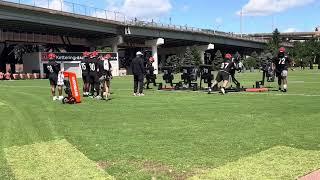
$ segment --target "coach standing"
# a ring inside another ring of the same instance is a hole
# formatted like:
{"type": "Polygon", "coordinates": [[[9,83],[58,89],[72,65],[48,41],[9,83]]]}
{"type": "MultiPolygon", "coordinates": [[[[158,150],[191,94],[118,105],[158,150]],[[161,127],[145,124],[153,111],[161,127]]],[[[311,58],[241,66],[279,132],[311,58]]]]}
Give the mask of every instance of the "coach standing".
{"type": "Polygon", "coordinates": [[[144,96],[143,91],[144,85],[143,81],[144,81],[145,68],[144,64],[144,60],[142,57],[143,55],[139,50],[136,54],[136,59],[135,57],[132,61],[132,70],[134,77],[134,96],[144,96]]]}

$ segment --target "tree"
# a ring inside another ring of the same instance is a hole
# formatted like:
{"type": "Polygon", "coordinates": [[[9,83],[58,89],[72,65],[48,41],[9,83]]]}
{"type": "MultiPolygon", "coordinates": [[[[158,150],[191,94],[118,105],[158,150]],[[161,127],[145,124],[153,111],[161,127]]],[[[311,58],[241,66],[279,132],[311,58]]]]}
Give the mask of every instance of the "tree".
{"type": "Polygon", "coordinates": [[[238,51],[234,54],[234,58],[240,58],[241,60],[241,56],[239,52],[238,51]]]}
{"type": "Polygon", "coordinates": [[[290,54],[291,58],[294,59],[297,66],[302,66],[304,67],[309,65],[310,64],[314,63],[314,61],[315,59],[317,63],[317,60],[320,56],[320,51],[319,53],[320,46],[320,42],[315,40],[308,40],[310,41],[300,42],[295,42],[290,54]]]}
{"type": "Polygon", "coordinates": [[[275,54],[279,48],[280,46],[281,41],[280,37],[280,33],[278,29],[277,28],[273,31],[272,38],[268,43],[267,46],[267,50],[271,51],[275,54]]]}
{"type": "Polygon", "coordinates": [[[202,64],[200,52],[194,47],[191,49],[192,59],[193,57],[192,61],[192,65],[196,65],[194,66],[198,67],[202,64]]]}
{"type": "Polygon", "coordinates": [[[220,50],[218,50],[215,54],[214,60],[213,61],[214,69],[216,70],[220,69],[221,64],[223,63],[223,59],[222,54],[220,50]]]}
{"type": "Polygon", "coordinates": [[[113,48],[107,47],[98,47],[97,50],[103,52],[113,52],[112,49],[113,48]]]}
{"type": "Polygon", "coordinates": [[[171,66],[180,67],[181,63],[181,59],[180,57],[176,55],[171,55],[173,56],[169,56],[166,60],[164,64],[166,65],[164,66],[171,66]]]}
{"type": "Polygon", "coordinates": [[[194,59],[191,48],[189,47],[187,47],[184,55],[182,59],[182,64],[185,65],[192,65],[193,59],[194,59]]]}
{"type": "Polygon", "coordinates": [[[258,66],[257,62],[259,58],[258,54],[254,51],[254,52],[251,53],[251,56],[244,61],[244,65],[248,68],[250,68],[250,70],[254,69],[254,68],[258,67],[258,66]]]}
{"type": "Polygon", "coordinates": [[[253,66],[251,67],[258,68],[261,66],[261,62],[262,62],[259,58],[259,56],[257,52],[255,51],[251,53],[251,56],[253,59],[255,61],[253,66]]]}

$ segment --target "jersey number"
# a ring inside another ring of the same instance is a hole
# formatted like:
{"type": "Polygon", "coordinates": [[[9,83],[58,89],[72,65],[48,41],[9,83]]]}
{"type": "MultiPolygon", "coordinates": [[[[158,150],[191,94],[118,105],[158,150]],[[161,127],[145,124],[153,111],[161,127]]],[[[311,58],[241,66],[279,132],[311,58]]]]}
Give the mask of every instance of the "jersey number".
{"type": "Polygon", "coordinates": [[[223,69],[226,69],[229,65],[229,63],[224,63],[223,65],[223,69]]]}
{"type": "Polygon", "coordinates": [[[280,64],[284,65],[286,60],[285,58],[281,58],[279,61],[279,65],[280,64]]]}
{"type": "Polygon", "coordinates": [[[96,70],[95,63],[89,63],[90,69],[91,71],[95,71],[96,70]]]}
{"type": "Polygon", "coordinates": [[[53,69],[52,65],[48,65],[47,68],[50,73],[53,73],[54,72],[53,69]]]}
{"type": "Polygon", "coordinates": [[[87,68],[85,63],[81,63],[82,70],[86,70],[87,68]]]}

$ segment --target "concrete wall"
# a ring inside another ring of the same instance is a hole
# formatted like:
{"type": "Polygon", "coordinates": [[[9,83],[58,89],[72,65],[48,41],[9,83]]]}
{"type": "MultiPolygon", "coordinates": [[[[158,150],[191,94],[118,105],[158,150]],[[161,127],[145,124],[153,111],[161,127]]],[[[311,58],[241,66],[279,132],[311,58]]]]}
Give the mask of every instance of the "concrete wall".
{"type": "Polygon", "coordinates": [[[23,63],[24,72],[27,73],[32,73],[33,70],[38,70],[39,72],[40,68],[40,53],[36,52],[35,53],[31,53],[25,54],[23,55],[23,59],[24,65],[23,63]]]}
{"type": "Polygon", "coordinates": [[[80,62],[78,61],[79,62],[75,62],[69,61],[71,62],[64,62],[62,63],[62,67],[64,70],[64,71],[68,72],[72,72],[76,74],[77,78],[81,78],[82,76],[82,74],[80,66],[80,62]]]}

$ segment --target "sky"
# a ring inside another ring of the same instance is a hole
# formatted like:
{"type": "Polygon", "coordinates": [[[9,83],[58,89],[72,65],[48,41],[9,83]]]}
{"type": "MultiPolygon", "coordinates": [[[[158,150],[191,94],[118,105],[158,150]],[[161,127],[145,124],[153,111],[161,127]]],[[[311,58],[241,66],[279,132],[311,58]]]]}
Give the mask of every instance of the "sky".
{"type": "MultiPolygon", "coordinates": [[[[242,28],[242,33],[271,32],[274,28],[278,28],[282,32],[287,32],[314,31],[315,27],[320,26],[320,21],[318,20],[320,16],[320,0],[65,0],[71,2],[76,3],[123,13],[128,19],[136,17],[139,19],[165,23],[169,23],[207,29],[214,29],[222,31],[240,33],[242,28]]],[[[50,6],[54,9],[60,8],[58,0],[51,0],[50,6]]],[[[98,16],[105,16],[104,11],[97,11],[98,16]]],[[[71,8],[66,1],[63,5],[71,8]]],[[[48,0],[34,0],[41,2],[48,0]]],[[[108,16],[113,16],[111,12],[108,16]]]]}

